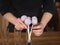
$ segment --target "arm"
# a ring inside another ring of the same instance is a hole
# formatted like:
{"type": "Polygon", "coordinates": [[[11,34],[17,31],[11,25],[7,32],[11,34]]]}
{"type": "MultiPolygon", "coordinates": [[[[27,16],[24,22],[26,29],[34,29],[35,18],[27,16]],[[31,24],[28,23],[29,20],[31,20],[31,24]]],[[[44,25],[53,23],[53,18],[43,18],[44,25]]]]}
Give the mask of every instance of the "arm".
{"type": "Polygon", "coordinates": [[[38,36],[42,35],[44,29],[53,16],[51,13],[47,12],[45,12],[42,17],[41,21],[38,25],[33,27],[33,33],[37,36],[38,36]],[[35,30],[36,29],[38,30],[35,30]]]}
{"type": "Polygon", "coordinates": [[[40,23],[43,25],[43,28],[47,27],[46,26],[53,16],[54,15],[48,12],[45,12],[43,15],[40,23]]]}
{"type": "Polygon", "coordinates": [[[13,9],[12,5],[10,5],[10,0],[0,0],[1,5],[0,6],[0,12],[5,19],[7,19],[7,20],[15,25],[15,22],[17,18],[12,15],[14,14],[11,13],[13,9]]]}
{"type": "Polygon", "coordinates": [[[0,8],[0,12],[6,20],[7,20],[14,25],[16,26],[14,27],[18,30],[21,30],[19,29],[23,28],[21,29],[26,28],[26,25],[18,18],[14,16],[12,11],[14,10],[13,6],[11,6],[9,1],[7,0],[1,0],[2,4],[3,4],[0,8]]]}
{"type": "Polygon", "coordinates": [[[21,18],[16,18],[12,13],[8,13],[7,11],[6,15],[5,13],[3,17],[7,20],[14,25],[16,26],[14,27],[18,30],[26,29],[27,28],[25,24],[19,19],[21,18]]]}
{"type": "Polygon", "coordinates": [[[53,0],[44,0],[43,3],[43,9],[44,11],[43,16],[41,20],[41,22],[44,26],[45,29],[45,27],[51,19],[56,13],[55,1],[53,0]]]}
{"type": "Polygon", "coordinates": [[[53,16],[55,15],[56,11],[55,7],[54,2],[53,0],[43,0],[43,6],[44,12],[40,22],[38,25],[33,27],[33,33],[37,36],[43,35],[42,34],[44,29],[53,16]],[[35,30],[36,29],[38,30],[35,30]]]}
{"type": "Polygon", "coordinates": [[[6,15],[5,13],[3,17],[7,20],[14,25],[16,24],[16,22],[17,18],[11,13],[6,13],[6,15]]]}

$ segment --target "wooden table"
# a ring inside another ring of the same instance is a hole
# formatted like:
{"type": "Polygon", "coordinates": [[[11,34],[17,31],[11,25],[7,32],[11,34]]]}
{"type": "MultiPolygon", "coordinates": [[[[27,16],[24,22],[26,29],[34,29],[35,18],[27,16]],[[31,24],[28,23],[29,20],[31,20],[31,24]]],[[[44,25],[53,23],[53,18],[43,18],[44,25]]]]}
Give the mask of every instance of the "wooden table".
{"type": "MultiPolygon", "coordinates": [[[[32,36],[32,45],[60,45],[60,32],[44,32],[43,35],[39,36],[41,37],[37,37],[33,35],[32,36]]],[[[8,44],[9,45],[14,45],[14,40],[15,42],[14,38],[17,37],[18,37],[17,34],[18,33],[8,33],[8,38],[7,36],[8,42],[7,40],[8,44]],[[14,36],[15,34],[15,37],[14,36]]],[[[26,35],[25,34],[27,33],[22,33],[22,37],[19,43],[21,44],[19,45],[26,45],[27,40],[26,39],[26,35]]],[[[3,36],[3,34],[0,34],[0,45],[4,44],[3,43],[4,34],[3,36]]]]}

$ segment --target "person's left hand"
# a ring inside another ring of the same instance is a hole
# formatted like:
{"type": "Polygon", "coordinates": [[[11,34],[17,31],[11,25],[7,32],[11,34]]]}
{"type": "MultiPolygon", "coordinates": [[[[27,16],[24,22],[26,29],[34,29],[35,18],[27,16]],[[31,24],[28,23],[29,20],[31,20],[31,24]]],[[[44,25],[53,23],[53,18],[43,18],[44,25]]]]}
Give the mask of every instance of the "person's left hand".
{"type": "Polygon", "coordinates": [[[39,36],[43,34],[44,26],[41,24],[36,24],[38,25],[34,25],[33,28],[33,33],[36,35],[34,36],[39,36]]]}

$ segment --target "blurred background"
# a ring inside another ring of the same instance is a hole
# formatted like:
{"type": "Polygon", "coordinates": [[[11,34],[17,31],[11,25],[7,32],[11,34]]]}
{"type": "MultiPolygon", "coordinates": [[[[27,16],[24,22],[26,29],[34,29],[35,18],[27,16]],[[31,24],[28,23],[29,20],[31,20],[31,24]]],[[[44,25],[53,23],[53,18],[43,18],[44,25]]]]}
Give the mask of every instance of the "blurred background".
{"type": "MultiPolygon", "coordinates": [[[[57,9],[57,14],[55,16],[54,15],[52,19],[48,24],[44,30],[43,36],[42,34],[40,37],[37,37],[32,34],[32,45],[60,45],[60,0],[53,0],[55,1],[56,11],[57,9]]],[[[15,31],[14,27],[10,27],[12,26],[8,24],[10,23],[2,17],[0,13],[0,45],[6,45],[4,44],[9,45],[15,45],[15,43],[19,44],[20,45],[26,45],[27,41],[27,32],[24,30],[18,33],[18,32],[15,31]],[[19,34],[20,33],[20,36],[19,34]],[[20,38],[20,39],[19,40],[19,38],[20,38]],[[25,40],[25,41],[24,42],[24,40],[25,40]]]]}

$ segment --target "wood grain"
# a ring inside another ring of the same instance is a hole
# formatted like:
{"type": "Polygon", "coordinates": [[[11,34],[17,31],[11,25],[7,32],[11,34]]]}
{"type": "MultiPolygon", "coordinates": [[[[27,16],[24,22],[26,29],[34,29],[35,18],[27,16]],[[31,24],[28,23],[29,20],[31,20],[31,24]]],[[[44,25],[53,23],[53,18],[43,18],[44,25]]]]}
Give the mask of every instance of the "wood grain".
{"type": "MultiPolygon", "coordinates": [[[[39,37],[37,37],[32,34],[32,45],[60,45],[60,32],[45,32],[39,37]]],[[[17,34],[18,33],[8,33],[8,34],[7,38],[8,42],[7,41],[8,45],[14,45],[16,40],[14,40],[15,38],[17,35],[17,38],[18,38],[17,34]],[[15,35],[16,35],[15,37],[14,35],[15,35]]],[[[26,33],[22,33],[21,36],[22,34],[22,38],[21,38],[19,43],[21,44],[19,45],[26,45],[27,42],[26,37],[26,33]]],[[[4,38],[0,38],[0,45],[2,45],[3,41],[3,39],[4,38]]],[[[3,37],[3,35],[1,36],[3,37]]]]}

